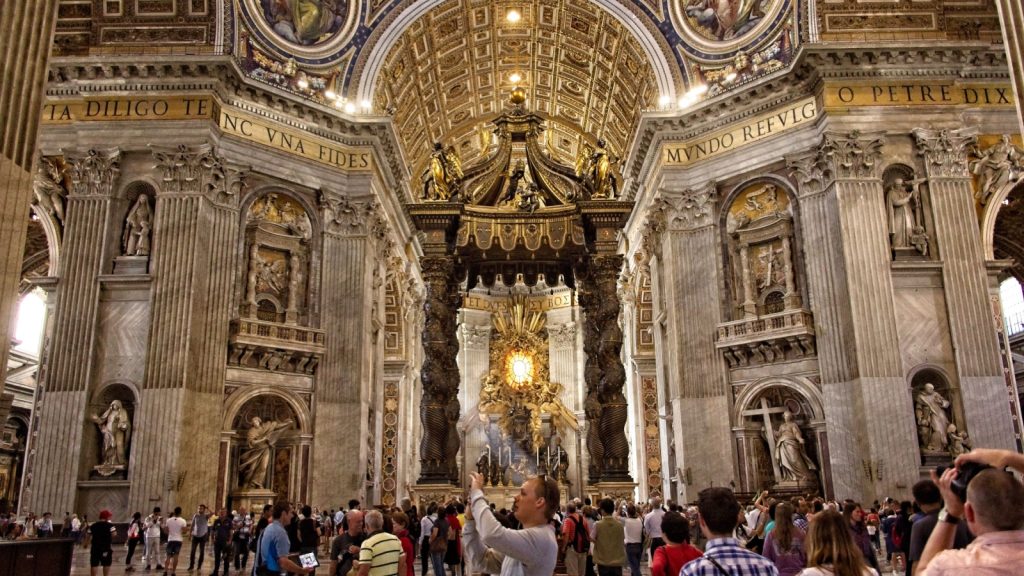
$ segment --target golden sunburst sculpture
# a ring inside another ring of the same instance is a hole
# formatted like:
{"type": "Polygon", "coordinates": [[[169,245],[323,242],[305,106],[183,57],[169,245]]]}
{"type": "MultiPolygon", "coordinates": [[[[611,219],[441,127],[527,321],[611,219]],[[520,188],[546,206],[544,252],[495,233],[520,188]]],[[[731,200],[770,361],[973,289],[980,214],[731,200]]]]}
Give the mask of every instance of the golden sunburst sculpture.
{"type": "Polygon", "coordinates": [[[482,419],[486,419],[488,414],[498,414],[500,429],[516,440],[522,442],[527,432],[532,445],[523,447],[532,449],[543,445],[542,426],[542,414],[550,414],[552,428],[561,433],[566,427],[577,428],[575,416],[561,402],[562,385],[550,381],[547,335],[545,330],[546,314],[541,310],[530,310],[528,297],[524,294],[513,294],[492,317],[494,329],[491,339],[489,358],[490,369],[483,379],[479,411],[482,419]],[[525,411],[529,413],[529,431],[518,429],[515,416],[525,411]]]}

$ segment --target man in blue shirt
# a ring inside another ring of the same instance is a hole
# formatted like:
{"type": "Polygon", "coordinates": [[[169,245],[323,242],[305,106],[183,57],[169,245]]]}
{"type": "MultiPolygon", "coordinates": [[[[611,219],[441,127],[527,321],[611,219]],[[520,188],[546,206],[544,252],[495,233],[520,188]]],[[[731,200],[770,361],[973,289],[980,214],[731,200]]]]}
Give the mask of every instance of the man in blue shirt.
{"type": "Polygon", "coordinates": [[[705,547],[704,555],[687,563],[681,571],[679,576],[778,576],[778,571],[773,562],[762,556],[743,548],[733,536],[738,521],[740,506],[730,488],[716,487],[703,490],[698,495],[698,507],[700,528],[708,540],[705,547]]]}
{"type": "Polygon", "coordinates": [[[288,501],[280,501],[274,504],[272,511],[272,522],[262,533],[257,561],[257,565],[264,565],[271,574],[283,574],[287,572],[295,574],[308,574],[312,572],[313,568],[303,568],[289,557],[290,541],[284,526],[292,521],[293,512],[291,505],[288,501]]]}

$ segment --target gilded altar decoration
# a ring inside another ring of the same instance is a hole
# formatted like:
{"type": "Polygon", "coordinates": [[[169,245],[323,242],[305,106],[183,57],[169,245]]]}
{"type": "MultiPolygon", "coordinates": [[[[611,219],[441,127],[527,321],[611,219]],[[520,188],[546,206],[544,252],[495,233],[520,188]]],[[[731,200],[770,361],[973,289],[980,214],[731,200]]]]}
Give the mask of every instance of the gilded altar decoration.
{"type": "Polygon", "coordinates": [[[497,414],[500,430],[517,443],[524,451],[532,452],[547,444],[542,433],[542,415],[551,414],[551,429],[561,431],[575,421],[575,417],[559,400],[563,385],[549,381],[549,365],[547,335],[545,327],[546,315],[542,310],[530,308],[527,294],[513,294],[502,308],[492,316],[494,327],[490,349],[490,370],[483,379],[479,411],[485,419],[487,414],[497,414]]]}

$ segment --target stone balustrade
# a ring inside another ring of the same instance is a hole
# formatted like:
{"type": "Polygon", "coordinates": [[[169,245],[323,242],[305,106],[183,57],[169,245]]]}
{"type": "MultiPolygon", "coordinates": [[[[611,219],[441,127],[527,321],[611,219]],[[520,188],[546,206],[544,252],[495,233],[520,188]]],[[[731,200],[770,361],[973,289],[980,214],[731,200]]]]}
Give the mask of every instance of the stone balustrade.
{"type": "Polygon", "coordinates": [[[325,332],[321,330],[289,324],[283,324],[252,319],[242,318],[231,321],[228,365],[258,368],[269,370],[313,374],[325,350],[325,332]]]}
{"type": "Polygon", "coordinates": [[[721,350],[731,368],[755,364],[781,362],[787,360],[803,358],[816,355],[813,317],[811,313],[803,308],[718,324],[716,347],[721,350]]]}

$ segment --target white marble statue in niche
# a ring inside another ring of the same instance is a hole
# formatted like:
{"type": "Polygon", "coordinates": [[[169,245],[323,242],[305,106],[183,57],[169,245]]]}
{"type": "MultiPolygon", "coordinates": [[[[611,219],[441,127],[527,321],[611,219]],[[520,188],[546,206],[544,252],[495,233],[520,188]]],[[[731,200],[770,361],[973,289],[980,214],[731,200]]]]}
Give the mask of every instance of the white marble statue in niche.
{"type": "Polygon", "coordinates": [[[148,256],[150,252],[150,241],[152,226],[152,214],[147,194],[140,194],[127,216],[122,237],[122,248],[125,256],[148,256]]]}
{"type": "Polygon", "coordinates": [[[776,439],[775,455],[783,481],[793,481],[803,484],[811,483],[816,481],[815,471],[817,467],[807,454],[806,449],[806,443],[798,424],[794,420],[794,414],[786,409],[783,415],[784,420],[777,430],[776,439]]]}
{"type": "Polygon", "coordinates": [[[922,388],[915,396],[915,410],[920,446],[923,452],[944,453],[949,450],[949,428],[951,424],[948,409],[952,403],[936,390],[934,384],[928,382],[922,388]]]}
{"type": "Polygon", "coordinates": [[[101,415],[94,414],[89,418],[98,426],[101,436],[101,445],[102,463],[96,468],[102,476],[108,476],[117,470],[123,470],[127,464],[127,458],[126,449],[130,435],[131,424],[128,412],[120,400],[113,400],[105,411],[101,415]]]}
{"type": "Polygon", "coordinates": [[[897,252],[904,250],[915,250],[922,256],[928,256],[928,236],[925,230],[921,197],[920,184],[924,183],[926,179],[912,179],[908,180],[897,175],[886,186],[886,200],[891,246],[897,252]]]}
{"type": "Polygon", "coordinates": [[[267,474],[273,450],[278,441],[285,432],[292,427],[293,423],[289,421],[263,421],[258,417],[252,417],[250,427],[246,435],[246,446],[239,459],[239,473],[241,478],[240,487],[244,489],[265,489],[266,485],[267,474]]]}

